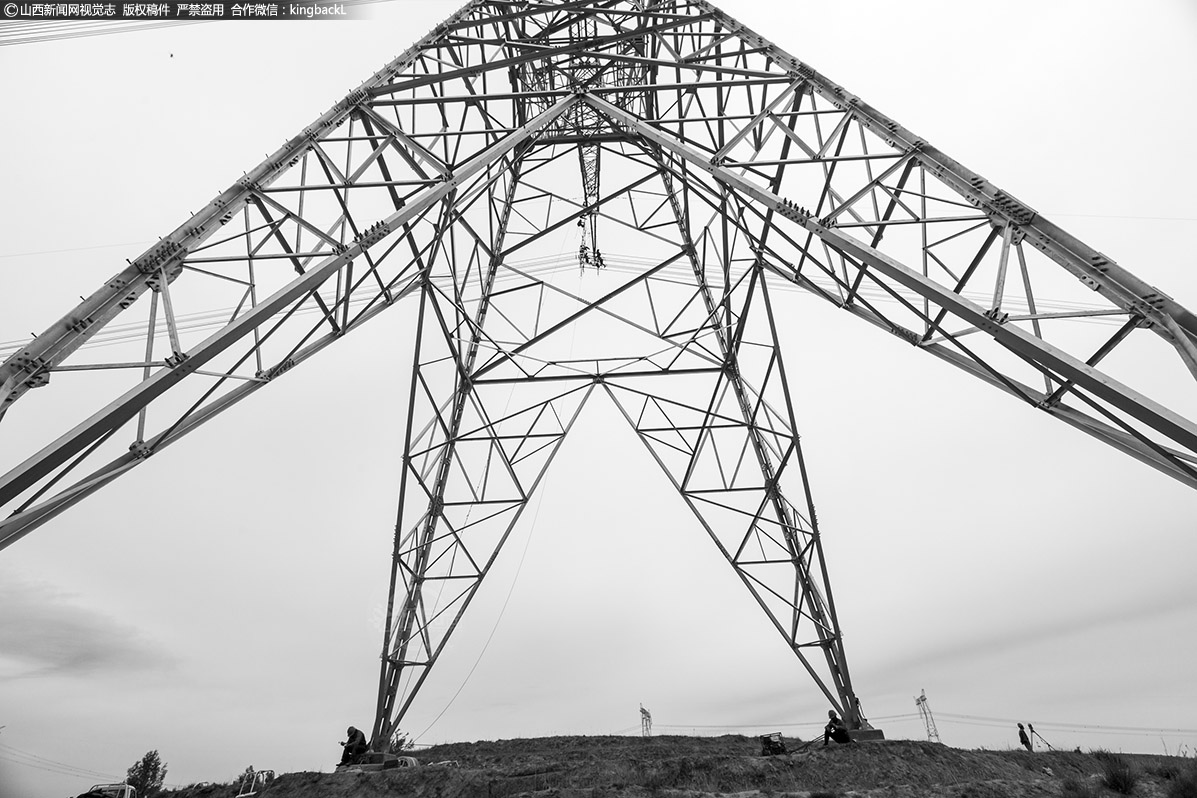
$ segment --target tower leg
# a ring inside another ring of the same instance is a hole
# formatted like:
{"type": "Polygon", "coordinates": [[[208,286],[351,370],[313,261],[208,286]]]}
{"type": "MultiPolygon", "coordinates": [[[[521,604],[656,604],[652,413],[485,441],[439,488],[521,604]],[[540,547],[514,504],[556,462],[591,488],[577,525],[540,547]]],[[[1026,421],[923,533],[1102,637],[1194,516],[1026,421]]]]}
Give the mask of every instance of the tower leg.
{"type": "Polygon", "coordinates": [[[820,536],[764,268],[759,260],[747,271],[732,264],[752,254],[753,234],[742,225],[734,203],[724,194],[712,223],[702,230],[705,257],[692,237],[689,217],[660,154],[646,144],[645,148],[657,162],[694,276],[696,293],[705,312],[705,333],[694,338],[719,358],[718,373],[707,379],[705,405],[695,403],[695,385],[675,380],[657,380],[636,384],[608,378],[605,387],[690,508],[826,697],[852,730],[868,726],[852,686],[820,536]]]}
{"type": "Polygon", "coordinates": [[[492,179],[485,216],[467,229],[492,231],[490,236],[444,236],[429,265],[420,296],[403,460],[373,740],[376,750],[385,746],[398,730],[398,725],[482,583],[593,386],[555,383],[549,386],[476,385],[473,368],[493,344],[485,332],[504,240],[519,179],[519,157],[504,179],[492,179]],[[481,271],[461,267],[478,261],[488,264],[481,271]]]}

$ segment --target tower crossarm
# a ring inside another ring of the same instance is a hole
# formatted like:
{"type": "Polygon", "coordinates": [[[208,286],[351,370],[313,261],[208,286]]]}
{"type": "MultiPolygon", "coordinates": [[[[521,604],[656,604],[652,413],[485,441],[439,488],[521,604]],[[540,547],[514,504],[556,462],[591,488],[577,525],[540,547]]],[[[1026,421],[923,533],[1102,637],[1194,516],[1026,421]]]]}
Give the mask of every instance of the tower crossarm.
{"type": "MultiPolygon", "coordinates": [[[[0,523],[0,549],[9,545],[45,521],[153,453],[152,443],[166,443],[209,419],[251,393],[248,388],[239,388],[201,408],[211,391],[175,424],[151,441],[136,441],[129,454],[123,455],[62,491],[43,500],[42,494],[57,482],[56,470],[88,454],[131,421],[154,400],[191,375],[205,373],[204,368],[241,340],[254,338],[276,315],[294,313],[295,303],[312,296],[332,276],[351,267],[355,259],[364,257],[368,248],[394,234],[403,234],[411,224],[454,196],[458,189],[478,180],[504,158],[563,113],[576,101],[566,97],[514,133],[508,135],[462,166],[451,177],[424,188],[401,207],[333,255],[325,257],[282,288],[225,324],[219,331],[157,371],[0,477],[0,507],[9,506],[14,511],[0,523]],[[52,481],[18,507],[13,506],[20,496],[47,478],[52,481]]],[[[294,366],[294,355],[255,379],[265,381],[294,366]]],[[[402,292],[410,292],[416,275],[409,277],[402,292]]],[[[309,351],[297,346],[293,353],[309,351]]]]}
{"type": "MultiPolygon", "coordinates": [[[[336,128],[367,99],[371,91],[390,82],[410,66],[443,31],[439,29],[430,32],[356,88],[209,203],[205,207],[110,278],[80,304],[0,364],[0,418],[27,390],[45,385],[52,370],[85,344],[144,294],[176,279],[189,253],[237,215],[256,192],[268,187],[282,174],[291,168],[311,145],[336,128]]],[[[469,16],[485,0],[473,0],[443,24],[450,25],[469,16]]]]}
{"type": "Polygon", "coordinates": [[[694,0],[693,5],[702,9],[728,30],[736,32],[746,44],[760,47],[786,71],[805,80],[811,88],[837,108],[849,110],[865,129],[872,131],[901,152],[915,154],[929,171],[994,220],[996,225],[1016,224],[1027,242],[1072,274],[1086,286],[1127,312],[1149,321],[1148,327],[1174,345],[1187,369],[1197,378],[1197,315],[1174,299],[1067,232],[1024,203],[988,181],[794,56],[705,0],[694,0]]]}
{"type": "MultiPolygon", "coordinates": [[[[986,361],[978,361],[986,373],[1028,403],[1050,410],[1057,406],[1060,392],[1075,392],[1087,409],[1085,422],[1074,425],[1109,443],[1128,435],[1138,442],[1139,458],[1197,488],[1197,423],[1096,368],[1103,352],[1085,360],[1000,317],[963,293],[935,280],[790,201],[734,168],[713,161],[707,154],[675,136],[624,111],[604,99],[588,94],[583,99],[628,131],[640,135],[755,205],[763,219],[781,218],[843,256],[844,265],[857,271],[856,283],[866,278],[883,281],[888,292],[924,320],[928,329],[923,333],[889,323],[891,333],[920,347],[933,343],[933,333],[957,343],[945,320],[949,315],[969,325],[969,331],[988,335],[1003,348],[1044,375],[1057,390],[1022,392],[1016,383],[986,361]],[[929,309],[921,312],[902,293],[927,301],[929,309]]],[[[792,264],[780,263],[775,268],[802,287],[812,286],[792,264]]],[[[823,291],[821,295],[845,306],[852,302],[823,291]]],[[[1131,330],[1144,317],[1132,314],[1131,330]]],[[[779,236],[787,235],[784,227],[773,224],[779,236]]]]}

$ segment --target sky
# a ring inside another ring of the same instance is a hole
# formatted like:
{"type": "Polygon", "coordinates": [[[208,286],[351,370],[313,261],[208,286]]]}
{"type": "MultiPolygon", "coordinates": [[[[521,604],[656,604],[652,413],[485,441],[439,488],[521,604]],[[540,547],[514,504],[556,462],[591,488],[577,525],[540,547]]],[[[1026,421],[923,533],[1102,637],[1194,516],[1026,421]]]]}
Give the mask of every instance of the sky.
{"type": "MultiPolygon", "coordinates": [[[[229,780],[248,765],[280,771],[332,769],[345,726],[372,724],[408,367],[400,308],[0,554],[0,796],[61,797],[122,774],[149,749],[160,751],[171,784],[229,780]],[[394,352],[363,369],[361,352],[394,352]]],[[[1197,750],[1197,579],[1197,493],[812,299],[787,294],[799,308],[783,329],[808,465],[849,662],[865,712],[890,737],[926,737],[913,700],[924,689],[945,744],[1003,749],[1018,744],[1012,720],[1032,721],[1051,745],[1158,753],[1197,750]]],[[[816,733],[824,703],[608,404],[590,404],[404,725],[421,743],[564,734],[639,733],[639,705],[651,709],[657,733],[816,733]]],[[[855,2],[816,4],[744,0],[724,9],[1188,307],[1197,307],[1197,274],[1189,245],[1197,225],[1190,133],[1197,118],[1197,11],[1190,2],[1028,2],[855,2]]],[[[0,341],[18,340],[45,326],[455,9],[456,3],[393,0],[375,5],[370,21],[200,25],[0,48],[0,219],[0,341]]]]}

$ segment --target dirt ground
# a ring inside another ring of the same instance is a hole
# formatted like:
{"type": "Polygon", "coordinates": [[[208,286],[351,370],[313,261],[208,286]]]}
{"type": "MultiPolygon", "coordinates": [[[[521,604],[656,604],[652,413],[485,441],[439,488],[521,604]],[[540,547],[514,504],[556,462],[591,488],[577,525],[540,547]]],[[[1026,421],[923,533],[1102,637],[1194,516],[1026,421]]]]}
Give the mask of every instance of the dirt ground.
{"type": "MultiPolygon", "coordinates": [[[[934,742],[888,741],[848,746],[810,747],[800,752],[801,742],[787,739],[790,754],[763,758],[757,739],[740,736],[707,737],[658,736],[654,737],[563,737],[450,744],[413,752],[422,764],[420,768],[367,774],[302,772],[282,775],[260,794],[268,798],[617,798],[829,798],[929,797],[934,798],[1037,798],[1041,796],[1084,798],[1118,795],[1103,785],[1103,761],[1088,753],[957,750],[934,742]]],[[[1124,755],[1137,778],[1131,794],[1140,798],[1168,798],[1180,779],[1190,772],[1197,786],[1197,761],[1150,755],[1124,755]]],[[[163,793],[164,798],[236,798],[236,785],[207,785],[163,793]]]]}

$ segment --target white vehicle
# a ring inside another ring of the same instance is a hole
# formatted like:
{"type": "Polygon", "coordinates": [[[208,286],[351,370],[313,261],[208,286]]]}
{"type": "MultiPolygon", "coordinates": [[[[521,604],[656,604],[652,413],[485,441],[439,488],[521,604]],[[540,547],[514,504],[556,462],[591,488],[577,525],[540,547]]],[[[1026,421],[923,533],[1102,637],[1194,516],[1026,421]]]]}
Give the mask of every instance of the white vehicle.
{"type": "Polygon", "coordinates": [[[250,798],[257,795],[268,787],[275,778],[275,772],[271,770],[262,770],[254,771],[251,766],[242,779],[239,792],[235,798],[250,798]]]}
{"type": "Polygon", "coordinates": [[[127,784],[108,784],[94,785],[85,793],[79,798],[137,798],[137,792],[135,788],[127,784]]]}

